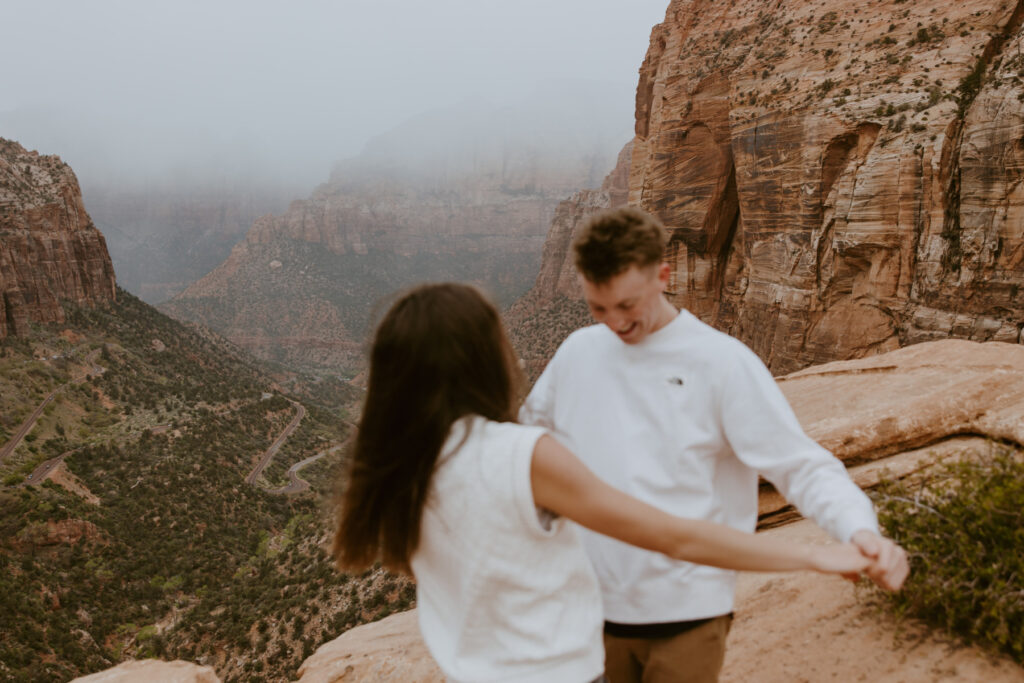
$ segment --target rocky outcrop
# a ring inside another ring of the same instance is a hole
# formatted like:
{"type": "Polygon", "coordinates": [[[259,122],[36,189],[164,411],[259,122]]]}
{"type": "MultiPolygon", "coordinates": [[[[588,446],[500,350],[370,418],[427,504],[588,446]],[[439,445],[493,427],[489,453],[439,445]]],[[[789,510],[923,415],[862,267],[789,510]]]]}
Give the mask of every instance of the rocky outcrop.
{"type": "Polygon", "coordinates": [[[415,609],[391,616],[377,622],[354,628],[334,640],[324,644],[300,666],[298,683],[333,683],[337,681],[375,681],[379,683],[405,683],[413,680],[419,683],[443,683],[446,679],[433,661],[421,638],[415,609]]]}
{"type": "Polygon", "coordinates": [[[978,435],[1024,447],[1024,346],[997,342],[979,343],[961,340],[945,340],[916,345],[869,358],[819,365],[779,378],[778,383],[810,435],[849,465],[936,442],[954,435],[978,435]]]}
{"type": "MultiPolygon", "coordinates": [[[[905,618],[898,619],[868,599],[868,593],[839,578],[805,572],[777,574],[740,573],[737,578],[735,618],[730,631],[725,660],[720,677],[721,683],[789,683],[793,681],[878,681],[912,683],[957,683],[961,681],[985,681],[989,683],[1018,683],[1022,678],[1022,669],[1008,657],[994,657],[981,648],[954,643],[946,636],[905,618]]],[[[803,521],[763,533],[775,538],[812,543],[828,543],[828,537],[812,522],[803,521]]]]}
{"type": "MultiPolygon", "coordinates": [[[[855,480],[863,489],[875,486],[886,472],[891,476],[908,476],[936,459],[984,448],[989,440],[1024,446],[1024,345],[995,342],[982,343],[952,339],[918,344],[867,358],[813,366],[778,379],[779,385],[809,435],[845,462],[855,480]]],[[[790,506],[767,485],[762,486],[758,512],[763,526],[772,526],[797,516],[790,506]]]]}
{"type": "Polygon", "coordinates": [[[113,668],[89,675],[76,678],[71,683],[220,683],[220,679],[211,667],[197,665],[182,661],[137,660],[125,662],[113,668]]]}
{"type": "Polygon", "coordinates": [[[15,142],[0,139],[0,338],[28,333],[30,322],[61,322],[65,319],[61,301],[87,305],[115,298],[115,276],[103,235],[96,229],[85,209],[77,180],[72,170],[56,156],[43,156],[26,150],[15,142]]]}
{"type": "Polygon", "coordinates": [[[14,548],[22,552],[28,552],[51,546],[64,545],[74,545],[80,542],[88,544],[105,543],[103,535],[96,525],[88,521],[77,519],[66,519],[58,521],[38,522],[25,527],[13,540],[12,544],[14,548]]]}
{"type": "Polygon", "coordinates": [[[796,0],[717,3],[706,0],[672,0],[663,23],[654,29],[637,90],[636,131],[630,174],[629,202],[656,213],[671,231],[672,299],[708,322],[744,340],[779,374],[830,360],[860,357],[921,341],[949,337],[1020,343],[1024,316],[1024,197],[1019,190],[1024,174],[1024,58],[1020,57],[1024,4],[1002,0],[974,0],[964,3],[842,0],[824,6],[796,0]]]}
{"type": "MultiPolygon", "coordinates": [[[[743,573],[737,579],[735,616],[720,680],[724,683],[846,680],[901,681],[908,683],[983,681],[991,683],[1019,683],[1022,669],[1007,657],[994,657],[978,647],[952,646],[948,639],[905,620],[900,621],[864,601],[864,596],[841,578],[808,573],[743,573]]],[[[373,681],[378,683],[437,682],[446,680],[433,662],[419,634],[415,610],[353,629],[322,647],[301,666],[299,683],[334,683],[352,681],[373,681]]],[[[774,538],[824,544],[830,541],[812,522],[804,521],[764,532],[774,538]]]]}

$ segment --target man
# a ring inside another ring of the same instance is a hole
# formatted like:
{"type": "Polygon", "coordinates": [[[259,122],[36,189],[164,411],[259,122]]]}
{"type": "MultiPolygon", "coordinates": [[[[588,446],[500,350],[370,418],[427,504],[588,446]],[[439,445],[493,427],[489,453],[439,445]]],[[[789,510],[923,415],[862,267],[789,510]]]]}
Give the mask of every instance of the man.
{"type": "MultiPolygon", "coordinates": [[[[597,325],[576,331],[562,344],[529,395],[519,415],[524,423],[546,426],[608,483],[676,515],[724,523],[744,531],[754,531],[757,515],[757,478],[760,473],[807,516],[840,541],[853,541],[874,563],[866,574],[883,588],[897,590],[908,572],[905,552],[881,536],[871,502],[849,478],[842,463],[806,435],[766,367],[743,343],[697,320],[689,311],[677,311],[664,296],[671,268],[663,261],[666,232],[657,220],[638,209],[624,208],[597,215],[584,228],[573,247],[585,297],[597,325]]],[[[585,543],[602,587],[605,615],[606,670],[610,683],[717,681],[732,616],[735,579],[733,572],[675,561],[584,530],[585,543]]]]}

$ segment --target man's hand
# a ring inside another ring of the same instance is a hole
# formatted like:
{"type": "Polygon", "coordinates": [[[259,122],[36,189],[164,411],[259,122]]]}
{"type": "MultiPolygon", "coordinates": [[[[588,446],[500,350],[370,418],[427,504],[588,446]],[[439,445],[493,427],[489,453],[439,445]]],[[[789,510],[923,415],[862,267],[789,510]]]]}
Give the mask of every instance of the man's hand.
{"type": "Polygon", "coordinates": [[[901,547],[889,539],[882,537],[867,529],[861,529],[854,533],[850,539],[852,543],[858,547],[862,554],[872,562],[865,572],[874,583],[885,590],[896,591],[901,587],[909,572],[909,566],[906,553],[901,547]]]}

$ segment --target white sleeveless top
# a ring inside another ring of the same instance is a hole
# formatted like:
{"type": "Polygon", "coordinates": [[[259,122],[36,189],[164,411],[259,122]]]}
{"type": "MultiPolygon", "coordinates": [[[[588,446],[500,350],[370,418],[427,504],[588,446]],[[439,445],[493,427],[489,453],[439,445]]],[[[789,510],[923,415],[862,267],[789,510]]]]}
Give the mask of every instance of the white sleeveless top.
{"type": "Polygon", "coordinates": [[[472,415],[454,423],[435,470],[429,498],[423,514],[419,547],[410,562],[416,579],[420,628],[428,649],[450,680],[462,682],[513,681],[525,683],[586,682],[601,675],[604,664],[601,599],[597,582],[573,525],[562,518],[543,521],[534,504],[530,476],[533,449],[544,429],[509,423],[497,423],[472,415]]]}

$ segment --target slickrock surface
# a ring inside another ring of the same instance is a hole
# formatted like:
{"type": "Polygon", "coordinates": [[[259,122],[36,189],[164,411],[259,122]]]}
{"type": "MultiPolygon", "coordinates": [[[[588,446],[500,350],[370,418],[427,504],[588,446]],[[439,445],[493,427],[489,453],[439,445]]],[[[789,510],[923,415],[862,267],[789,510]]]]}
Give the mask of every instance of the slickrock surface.
{"type": "Polygon", "coordinates": [[[93,224],[84,207],[78,182],[72,170],[56,156],[43,156],[26,150],[17,143],[0,138],[0,339],[12,334],[26,334],[30,322],[61,322],[65,319],[61,299],[84,305],[114,299],[116,292],[115,275],[104,237],[93,224]]]}
{"type": "Polygon", "coordinates": [[[378,622],[358,627],[321,646],[299,669],[299,683],[332,683],[336,681],[359,681],[381,683],[444,683],[445,678],[430,656],[420,636],[416,609],[390,616],[378,622]]]}
{"type": "MultiPolygon", "coordinates": [[[[1024,447],[1024,346],[999,342],[980,343],[963,340],[945,340],[914,345],[873,357],[818,365],[777,379],[780,386],[808,434],[846,463],[855,481],[863,488],[874,487],[885,469],[891,476],[911,474],[929,461],[983,448],[987,440],[1005,441],[1024,447]]],[[[761,526],[771,526],[796,518],[796,514],[779,494],[765,485],[759,500],[761,526]]]]}
{"type": "MultiPolygon", "coordinates": [[[[1024,445],[1024,347],[1008,343],[946,340],[919,344],[869,358],[818,365],[777,380],[808,433],[845,460],[855,481],[864,488],[876,485],[880,477],[918,475],[937,460],[967,456],[988,447],[990,437],[1024,445]]],[[[1006,659],[994,659],[977,648],[959,645],[909,622],[898,623],[876,609],[869,593],[858,596],[852,585],[837,578],[801,572],[797,574],[741,574],[723,681],[785,681],[858,680],[919,682],[977,680],[1004,683],[1024,681],[1024,670],[1006,659]]],[[[420,639],[414,611],[351,630],[321,648],[303,665],[301,682],[442,680],[420,639]]],[[[828,538],[809,521],[785,524],[798,518],[775,492],[764,491],[760,501],[762,517],[782,526],[763,532],[826,543],[828,538]]]]}
{"type": "Polygon", "coordinates": [[[1024,151],[1024,60],[1021,55],[1024,3],[1001,0],[968,0],[964,2],[879,0],[713,2],[709,0],[672,0],[663,23],[654,29],[638,87],[629,201],[659,215],[672,231],[673,299],[707,321],[749,343],[776,375],[825,361],[860,357],[922,340],[952,337],[1020,343],[1024,314],[1024,151]]]}
{"type": "Polygon", "coordinates": [[[107,670],[93,674],[73,679],[72,683],[221,683],[212,668],[181,661],[166,662],[157,660],[140,660],[126,662],[107,670]]]}
{"type": "Polygon", "coordinates": [[[1024,446],[1024,346],[997,342],[980,343],[961,340],[946,340],[915,345],[870,358],[819,365],[778,379],[779,384],[810,436],[848,463],[858,463],[931,443],[952,435],[980,435],[1024,446]]]}

